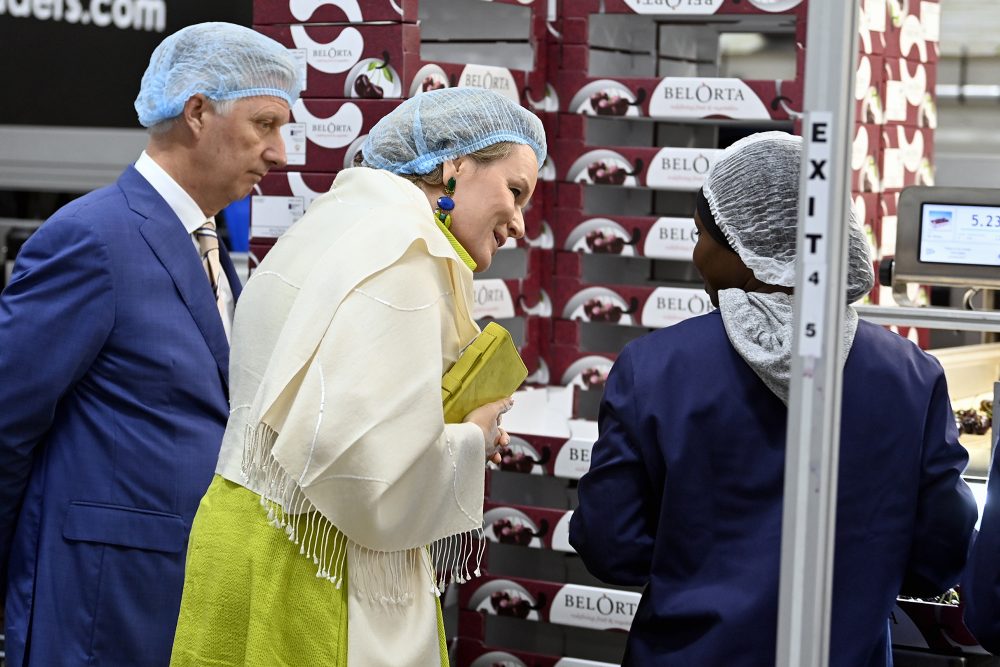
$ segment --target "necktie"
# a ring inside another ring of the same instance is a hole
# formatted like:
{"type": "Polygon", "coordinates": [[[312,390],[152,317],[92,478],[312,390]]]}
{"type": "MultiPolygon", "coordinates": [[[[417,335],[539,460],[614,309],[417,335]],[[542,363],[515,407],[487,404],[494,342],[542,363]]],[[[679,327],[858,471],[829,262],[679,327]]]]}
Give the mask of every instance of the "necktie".
{"type": "Polygon", "coordinates": [[[225,325],[228,319],[226,306],[220,286],[220,282],[224,277],[223,270],[220,259],[220,247],[214,220],[209,220],[193,232],[198,244],[203,265],[207,274],[217,307],[228,334],[228,329],[225,325]]]}

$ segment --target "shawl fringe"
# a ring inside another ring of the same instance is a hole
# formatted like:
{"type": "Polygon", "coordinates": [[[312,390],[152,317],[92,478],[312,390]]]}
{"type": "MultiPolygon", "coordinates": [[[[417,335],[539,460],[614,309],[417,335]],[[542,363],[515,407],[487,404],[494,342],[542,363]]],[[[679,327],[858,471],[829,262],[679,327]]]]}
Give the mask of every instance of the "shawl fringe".
{"type": "Polygon", "coordinates": [[[316,577],[328,580],[339,590],[344,583],[348,550],[356,567],[350,574],[353,587],[373,603],[404,607],[412,602],[414,592],[409,584],[419,569],[423,569],[429,583],[428,592],[439,596],[450,582],[463,583],[481,575],[481,564],[485,549],[485,535],[482,527],[442,538],[422,547],[389,552],[370,549],[352,541],[316,509],[293,478],[288,475],[271,454],[278,432],[263,423],[256,426],[247,425],[241,467],[244,480],[250,488],[259,490],[261,504],[271,525],[283,531],[291,542],[299,546],[300,555],[311,559],[317,567],[316,577]],[[421,557],[420,549],[425,551],[428,558],[421,557]]]}

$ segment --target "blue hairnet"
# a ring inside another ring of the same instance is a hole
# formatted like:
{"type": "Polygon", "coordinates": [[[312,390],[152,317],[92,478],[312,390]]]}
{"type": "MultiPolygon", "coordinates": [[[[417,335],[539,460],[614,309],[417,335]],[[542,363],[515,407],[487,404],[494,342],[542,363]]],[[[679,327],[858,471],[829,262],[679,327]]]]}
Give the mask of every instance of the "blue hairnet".
{"type": "Polygon", "coordinates": [[[379,121],[372,129],[362,147],[364,161],[368,166],[387,170],[397,174],[426,174],[445,161],[469,154],[497,143],[510,142],[529,146],[534,151],[539,167],[543,164],[546,152],[546,141],[542,124],[537,116],[502,95],[485,89],[462,87],[441,89],[420,94],[406,101],[379,121]]]}
{"type": "Polygon", "coordinates": [[[243,26],[220,22],[209,22],[186,27],[164,39],[154,51],[142,79],[140,91],[134,105],[141,125],[148,127],[179,115],[190,96],[201,93],[215,102],[255,96],[271,96],[283,99],[291,106],[301,91],[302,83],[294,62],[286,49],[276,41],[243,26]]]}

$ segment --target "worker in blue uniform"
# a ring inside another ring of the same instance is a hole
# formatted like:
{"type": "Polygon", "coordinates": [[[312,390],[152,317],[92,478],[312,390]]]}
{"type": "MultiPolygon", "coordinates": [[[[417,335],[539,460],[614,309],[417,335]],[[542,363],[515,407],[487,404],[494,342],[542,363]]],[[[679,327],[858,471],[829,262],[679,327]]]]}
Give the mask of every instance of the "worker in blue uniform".
{"type": "Polygon", "coordinates": [[[76,199],[49,218],[23,246],[0,302],[0,589],[4,599],[7,667],[167,666],[181,598],[189,528],[200,500],[212,478],[229,413],[228,390],[229,337],[240,279],[216,232],[213,216],[233,201],[245,197],[269,169],[287,163],[280,129],[301,87],[295,62],[279,43],[240,25],[210,23],[190,26],[166,38],[154,52],[135,103],[140,123],[151,130],[147,148],[115,183],[76,199]]]}
{"type": "Polygon", "coordinates": [[[961,597],[964,603],[964,622],[983,648],[994,654],[1000,655],[1000,459],[994,452],[987,487],[987,497],[978,533],[971,550],[968,566],[962,580],[961,597]]]}
{"type": "MultiPolygon", "coordinates": [[[[592,573],[607,583],[645,587],[627,642],[625,666],[770,667],[775,664],[785,455],[792,338],[792,312],[801,138],[770,131],[746,138],[728,148],[710,172],[698,200],[696,223],[700,234],[693,258],[716,310],[633,341],[620,354],[605,387],[590,471],[579,482],[579,505],[570,522],[570,541],[592,573]]],[[[960,476],[968,456],[959,444],[943,370],[937,361],[904,338],[861,320],[848,305],[840,338],[843,386],[830,660],[831,667],[881,667],[891,664],[890,618],[897,593],[923,596],[941,593],[959,581],[977,511],[971,492],[960,476]]],[[[867,240],[851,215],[847,291],[849,304],[869,292],[874,282],[867,240]]]]}

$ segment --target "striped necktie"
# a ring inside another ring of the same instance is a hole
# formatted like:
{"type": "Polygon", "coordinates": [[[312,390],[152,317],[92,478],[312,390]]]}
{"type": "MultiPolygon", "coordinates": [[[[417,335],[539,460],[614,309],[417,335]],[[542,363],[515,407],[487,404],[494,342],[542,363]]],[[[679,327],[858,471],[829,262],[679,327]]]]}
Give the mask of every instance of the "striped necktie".
{"type": "Polygon", "coordinates": [[[197,240],[203,265],[207,274],[220,315],[225,319],[225,305],[223,301],[220,286],[220,280],[223,276],[223,270],[220,259],[220,247],[214,220],[210,220],[194,231],[195,240],[197,240]]]}

